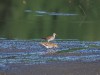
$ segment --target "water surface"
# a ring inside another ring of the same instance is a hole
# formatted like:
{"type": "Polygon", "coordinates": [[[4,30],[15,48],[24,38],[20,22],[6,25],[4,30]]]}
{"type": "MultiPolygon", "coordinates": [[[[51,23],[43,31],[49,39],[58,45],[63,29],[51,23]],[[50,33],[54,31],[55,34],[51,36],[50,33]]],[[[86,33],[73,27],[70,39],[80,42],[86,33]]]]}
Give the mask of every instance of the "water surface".
{"type": "Polygon", "coordinates": [[[37,39],[38,40],[0,40],[0,64],[10,64],[14,63],[27,64],[43,64],[57,62],[95,62],[100,61],[100,41],[87,41],[71,40],[64,40],[58,39],[60,40],[56,40],[52,43],[54,43],[58,44],[59,47],[58,48],[54,48],[48,49],[44,47],[40,44],[41,41],[37,39]]]}

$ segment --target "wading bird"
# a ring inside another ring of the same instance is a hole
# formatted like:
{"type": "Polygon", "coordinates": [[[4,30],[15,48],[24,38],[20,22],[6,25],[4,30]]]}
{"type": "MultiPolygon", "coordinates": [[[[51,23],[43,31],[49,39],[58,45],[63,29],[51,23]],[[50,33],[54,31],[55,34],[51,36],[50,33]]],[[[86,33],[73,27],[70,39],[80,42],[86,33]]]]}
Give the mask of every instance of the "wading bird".
{"type": "Polygon", "coordinates": [[[41,38],[47,40],[49,42],[55,39],[56,33],[52,33],[54,34],[52,36],[48,36],[44,38],[41,38]]]}

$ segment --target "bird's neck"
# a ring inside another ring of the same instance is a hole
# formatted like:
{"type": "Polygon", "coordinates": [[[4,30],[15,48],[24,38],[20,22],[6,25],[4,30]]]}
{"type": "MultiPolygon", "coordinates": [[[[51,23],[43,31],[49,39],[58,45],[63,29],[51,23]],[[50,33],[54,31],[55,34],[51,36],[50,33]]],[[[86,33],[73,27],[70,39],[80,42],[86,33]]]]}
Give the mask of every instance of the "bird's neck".
{"type": "Polygon", "coordinates": [[[55,35],[52,36],[55,37],[55,35]]]}

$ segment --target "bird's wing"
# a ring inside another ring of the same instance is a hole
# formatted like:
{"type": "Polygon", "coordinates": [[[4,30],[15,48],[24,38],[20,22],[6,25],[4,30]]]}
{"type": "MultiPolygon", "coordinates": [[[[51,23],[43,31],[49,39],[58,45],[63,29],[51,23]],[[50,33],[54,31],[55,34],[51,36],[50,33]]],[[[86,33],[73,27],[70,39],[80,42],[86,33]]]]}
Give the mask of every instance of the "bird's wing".
{"type": "Polygon", "coordinates": [[[53,36],[50,36],[46,37],[46,39],[51,39],[52,37],[53,36]]]}

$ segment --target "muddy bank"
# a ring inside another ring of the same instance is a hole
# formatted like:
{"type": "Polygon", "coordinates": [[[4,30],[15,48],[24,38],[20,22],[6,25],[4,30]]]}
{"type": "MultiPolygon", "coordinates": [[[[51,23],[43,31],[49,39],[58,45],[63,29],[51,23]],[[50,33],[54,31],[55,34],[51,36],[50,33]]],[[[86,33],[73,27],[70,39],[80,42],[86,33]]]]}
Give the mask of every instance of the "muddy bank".
{"type": "Polygon", "coordinates": [[[93,62],[90,63],[86,63],[74,62],[75,63],[71,62],[66,62],[60,63],[62,62],[58,63],[54,63],[42,64],[29,65],[17,64],[11,64],[9,65],[9,69],[8,69],[4,71],[0,71],[0,75],[100,75],[100,63],[98,62],[91,63],[93,62]]]}

